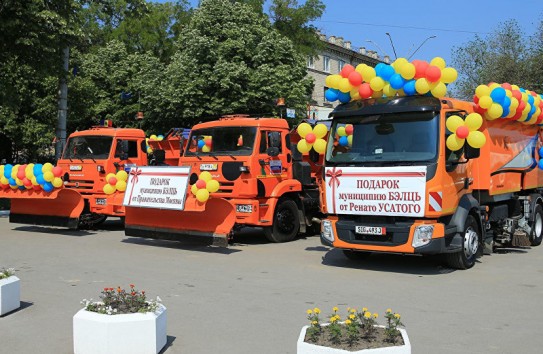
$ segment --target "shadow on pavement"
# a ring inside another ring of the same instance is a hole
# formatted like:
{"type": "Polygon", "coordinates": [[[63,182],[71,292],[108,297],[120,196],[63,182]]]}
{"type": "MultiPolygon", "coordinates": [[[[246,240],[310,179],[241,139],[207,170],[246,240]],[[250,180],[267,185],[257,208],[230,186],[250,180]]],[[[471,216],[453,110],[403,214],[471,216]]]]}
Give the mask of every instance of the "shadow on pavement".
{"type": "Polygon", "coordinates": [[[12,228],[15,231],[33,232],[40,233],[51,234],[55,234],[67,236],[88,236],[95,235],[97,231],[91,230],[77,230],[57,228],[44,226],[20,226],[12,228]]]}
{"type": "Polygon", "coordinates": [[[241,250],[238,250],[229,248],[209,246],[204,246],[199,243],[195,243],[184,241],[175,241],[155,239],[144,238],[136,237],[129,237],[122,240],[123,243],[133,244],[145,246],[162,247],[166,248],[179,249],[202,252],[211,253],[226,254],[226,255],[234,253],[241,252],[241,250]]]}
{"type": "Polygon", "coordinates": [[[12,311],[3,315],[4,316],[0,316],[1,317],[9,316],[9,315],[17,313],[24,310],[29,307],[33,305],[34,303],[32,302],[20,301],[20,306],[19,308],[12,311]]]}
{"type": "Polygon", "coordinates": [[[433,275],[448,274],[457,270],[448,268],[439,264],[438,258],[404,255],[396,255],[375,253],[363,260],[351,260],[345,257],[341,249],[331,249],[322,257],[322,264],[328,266],[357,269],[381,272],[389,272],[424,275],[433,275]]]}
{"type": "Polygon", "coordinates": [[[176,338],[175,336],[169,336],[168,334],[167,339],[167,341],[163,349],[158,353],[161,354],[165,353],[168,348],[171,347],[176,338]]]}

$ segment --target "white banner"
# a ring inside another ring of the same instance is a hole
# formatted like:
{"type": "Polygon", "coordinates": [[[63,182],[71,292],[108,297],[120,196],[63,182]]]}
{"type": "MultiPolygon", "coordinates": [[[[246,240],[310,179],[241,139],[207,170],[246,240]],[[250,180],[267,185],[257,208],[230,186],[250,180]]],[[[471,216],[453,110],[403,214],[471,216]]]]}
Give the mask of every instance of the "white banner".
{"type": "Polygon", "coordinates": [[[426,166],[401,166],[397,167],[342,167],[326,168],[326,197],[328,213],[335,214],[406,216],[424,216],[425,206],[426,166]]]}
{"type": "Polygon", "coordinates": [[[123,204],[124,206],[147,207],[166,209],[183,210],[190,171],[190,166],[177,167],[165,166],[163,167],[132,167],[129,173],[123,204]]]}

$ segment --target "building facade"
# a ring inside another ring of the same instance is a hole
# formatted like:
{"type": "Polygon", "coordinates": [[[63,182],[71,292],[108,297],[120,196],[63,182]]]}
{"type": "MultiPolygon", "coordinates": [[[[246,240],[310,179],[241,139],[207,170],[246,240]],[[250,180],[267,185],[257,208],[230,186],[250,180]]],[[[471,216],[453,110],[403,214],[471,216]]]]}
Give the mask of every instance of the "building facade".
{"type": "Polygon", "coordinates": [[[325,99],[325,92],[328,88],[325,83],[326,76],[333,74],[339,74],[344,65],[349,64],[356,66],[363,63],[375,67],[379,62],[389,63],[391,59],[387,56],[380,58],[377,52],[369,50],[363,47],[357,48],[353,47],[350,41],[346,41],[341,37],[331,36],[327,38],[325,34],[319,33],[319,36],[324,45],[317,57],[309,57],[307,64],[308,75],[313,77],[315,84],[311,99],[307,106],[308,114],[308,118],[320,120],[328,118],[328,115],[338,103],[337,101],[332,103],[325,99]]]}

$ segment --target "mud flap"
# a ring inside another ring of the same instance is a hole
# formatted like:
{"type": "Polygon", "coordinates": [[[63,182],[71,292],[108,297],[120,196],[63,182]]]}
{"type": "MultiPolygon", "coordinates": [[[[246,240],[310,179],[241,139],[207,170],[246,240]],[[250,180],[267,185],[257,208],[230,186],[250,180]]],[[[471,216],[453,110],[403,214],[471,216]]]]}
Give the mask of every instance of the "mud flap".
{"type": "Polygon", "coordinates": [[[203,205],[199,205],[188,199],[183,211],[163,209],[134,207],[126,206],[125,229],[125,235],[149,238],[196,242],[200,244],[227,247],[229,239],[235,223],[236,218],[234,206],[226,200],[221,198],[212,198],[203,205]]]}
{"type": "Polygon", "coordinates": [[[9,219],[11,223],[17,223],[35,225],[65,227],[71,229],[77,229],[79,223],[79,219],[84,207],[84,199],[79,192],[68,189],[60,189],[47,193],[40,191],[3,191],[0,195],[0,197],[11,199],[10,215],[9,219]]]}

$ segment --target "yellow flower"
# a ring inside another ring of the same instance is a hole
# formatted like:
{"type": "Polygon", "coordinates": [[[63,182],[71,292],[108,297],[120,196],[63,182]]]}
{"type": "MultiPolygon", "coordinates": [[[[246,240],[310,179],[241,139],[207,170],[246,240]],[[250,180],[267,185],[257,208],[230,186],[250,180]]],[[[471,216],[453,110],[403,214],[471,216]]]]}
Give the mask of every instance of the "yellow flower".
{"type": "Polygon", "coordinates": [[[363,307],[362,312],[365,312],[369,310],[365,307],[363,307]]]}
{"type": "Polygon", "coordinates": [[[312,310],[310,309],[309,309],[306,311],[308,315],[312,314],[312,310]]]}
{"type": "Polygon", "coordinates": [[[312,321],[311,324],[313,325],[317,325],[318,323],[318,321],[312,321]]]}
{"type": "Polygon", "coordinates": [[[333,323],[337,321],[335,317],[336,316],[334,316],[330,318],[330,322],[333,323]]]}
{"type": "Polygon", "coordinates": [[[391,313],[392,311],[389,307],[386,311],[386,313],[391,313]]]}
{"type": "Polygon", "coordinates": [[[350,314],[349,317],[352,321],[353,320],[357,317],[353,314],[350,314]]]}
{"type": "Polygon", "coordinates": [[[368,319],[371,317],[371,313],[369,312],[364,312],[364,317],[368,319]]]}
{"type": "Polygon", "coordinates": [[[374,319],[378,318],[378,314],[376,313],[374,313],[373,316],[373,318],[376,318],[374,319]]]}
{"type": "Polygon", "coordinates": [[[357,312],[356,308],[353,308],[353,310],[352,308],[350,312],[354,314],[355,313],[357,312]]]}
{"type": "Polygon", "coordinates": [[[336,312],[338,311],[338,307],[333,307],[333,311],[336,312]]]}
{"type": "Polygon", "coordinates": [[[314,311],[317,315],[318,314],[322,311],[318,308],[314,308],[313,312],[314,311]]]}
{"type": "Polygon", "coordinates": [[[339,315],[335,315],[335,317],[337,321],[341,320],[341,317],[339,315]]]}
{"type": "Polygon", "coordinates": [[[350,325],[352,323],[351,320],[347,319],[345,322],[346,325],[350,325]]]}
{"type": "Polygon", "coordinates": [[[400,317],[400,314],[396,313],[395,315],[394,313],[394,316],[396,319],[400,319],[401,315],[400,317]]]}

